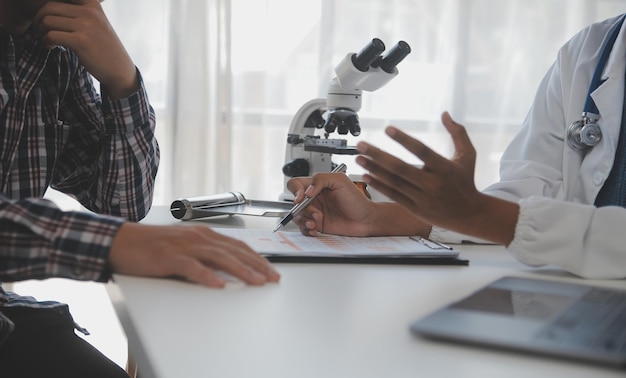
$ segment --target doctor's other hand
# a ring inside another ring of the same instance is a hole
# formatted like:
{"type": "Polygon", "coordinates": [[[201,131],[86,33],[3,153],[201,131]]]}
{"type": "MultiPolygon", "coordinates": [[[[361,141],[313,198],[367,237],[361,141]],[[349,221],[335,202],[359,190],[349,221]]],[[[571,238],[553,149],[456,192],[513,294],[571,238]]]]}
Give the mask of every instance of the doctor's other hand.
{"type": "Polygon", "coordinates": [[[238,278],[250,285],[262,285],[267,282],[279,282],[280,276],[266,259],[258,254],[243,242],[223,235],[203,225],[189,225],[157,226],[126,222],[120,227],[112,244],[109,256],[109,265],[114,272],[130,275],[152,277],[178,277],[210,287],[223,287],[226,281],[216,273],[222,271],[238,278]]]}
{"type": "Polygon", "coordinates": [[[295,195],[295,203],[301,202],[305,196],[316,197],[310,205],[294,218],[294,222],[299,226],[302,233],[309,236],[316,236],[318,232],[350,236],[405,235],[418,235],[427,236],[430,231],[430,226],[422,223],[406,209],[394,203],[378,203],[367,198],[364,194],[344,173],[317,173],[310,177],[298,177],[290,179],[287,184],[287,188],[295,195]]]}
{"type": "Polygon", "coordinates": [[[442,116],[442,121],[452,138],[456,153],[451,160],[444,158],[419,141],[394,127],[388,127],[386,131],[387,135],[411,152],[425,164],[419,168],[405,162],[365,142],[360,142],[356,148],[361,155],[357,157],[356,162],[370,172],[363,176],[364,182],[405,207],[424,222],[458,232],[482,238],[498,243],[508,245],[513,239],[519,208],[517,204],[492,197],[478,191],[475,186],[474,175],[476,152],[464,127],[456,123],[446,111],[442,116]]]}

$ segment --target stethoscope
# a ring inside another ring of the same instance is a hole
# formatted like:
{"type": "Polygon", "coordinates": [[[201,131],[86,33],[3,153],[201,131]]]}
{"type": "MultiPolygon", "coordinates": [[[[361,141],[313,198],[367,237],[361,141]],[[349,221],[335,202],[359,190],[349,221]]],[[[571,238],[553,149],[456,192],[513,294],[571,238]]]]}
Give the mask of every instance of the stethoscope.
{"type": "Polygon", "coordinates": [[[583,110],[581,119],[574,122],[568,127],[567,134],[568,145],[575,150],[584,150],[598,144],[602,138],[602,132],[597,122],[600,117],[599,111],[591,95],[604,81],[601,76],[616,39],[626,16],[625,14],[612,28],[602,49],[600,58],[594,72],[583,110]]]}

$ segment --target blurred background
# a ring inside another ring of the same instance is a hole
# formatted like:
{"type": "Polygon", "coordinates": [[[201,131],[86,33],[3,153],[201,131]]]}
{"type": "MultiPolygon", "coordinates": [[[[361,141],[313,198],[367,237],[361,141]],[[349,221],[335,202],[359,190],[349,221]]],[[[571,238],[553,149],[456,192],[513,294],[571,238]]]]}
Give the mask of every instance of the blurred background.
{"type": "MultiPolygon", "coordinates": [[[[408,42],[413,51],[398,67],[400,74],[379,91],[363,93],[363,106],[359,114],[362,126],[361,140],[371,141],[410,160],[410,155],[383,136],[383,127],[393,124],[420,138],[442,154],[451,156],[451,141],[439,121],[441,111],[448,110],[457,121],[466,125],[478,151],[476,184],[482,188],[498,179],[498,160],[504,148],[518,129],[529,108],[539,82],[556,57],[558,48],[582,28],[592,22],[618,15],[626,10],[626,0],[314,0],[299,1],[279,0],[135,0],[131,1],[110,0],[103,3],[113,23],[145,78],[149,93],[158,115],[158,135],[163,154],[155,203],[168,205],[175,198],[238,190],[249,198],[273,200],[282,192],[286,137],[292,117],[306,101],[326,96],[327,84],[334,75],[334,68],[347,53],[360,51],[374,36],[383,40],[389,49],[399,40],[408,42]]],[[[349,173],[360,173],[351,156],[346,159],[349,173]]]]}
{"type": "MultiPolygon", "coordinates": [[[[412,157],[384,136],[383,130],[389,123],[400,127],[446,156],[452,156],[451,140],[439,122],[440,114],[447,109],[457,121],[465,125],[478,151],[476,178],[478,189],[498,180],[498,161],[506,145],[516,133],[529,108],[539,82],[555,58],[559,47],[587,24],[624,13],[625,0],[237,0],[108,0],[102,4],[109,18],[142,73],[157,115],[157,135],[162,150],[154,205],[169,205],[173,199],[237,190],[252,199],[277,200],[283,189],[282,167],[285,159],[286,137],[292,117],[307,100],[324,97],[336,64],[348,53],[357,52],[375,36],[385,42],[389,50],[400,39],[410,44],[412,52],[398,67],[400,74],[377,92],[364,92],[360,115],[362,134],[357,139],[369,141],[410,161],[412,157]]],[[[108,301],[103,285],[55,280],[16,283],[16,291],[43,299],[54,299],[69,302],[77,321],[93,333],[86,339],[123,366],[126,358],[125,338],[108,301]]],[[[47,194],[66,209],[80,208],[76,203],[52,191],[47,194]]],[[[348,173],[361,173],[351,157],[336,158],[348,164],[348,173]]]]}

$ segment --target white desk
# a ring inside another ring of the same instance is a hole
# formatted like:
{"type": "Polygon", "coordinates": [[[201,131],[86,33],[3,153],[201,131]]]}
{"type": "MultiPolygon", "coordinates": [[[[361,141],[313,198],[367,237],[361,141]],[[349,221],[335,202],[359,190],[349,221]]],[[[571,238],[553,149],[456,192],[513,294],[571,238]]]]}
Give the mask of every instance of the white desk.
{"type": "MultiPolygon", "coordinates": [[[[534,270],[519,263],[497,246],[461,246],[461,256],[470,260],[470,266],[402,266],[303,264],[277,264],[282,276],[281,283],[249,288],[236,282],[221,291],[168,279],[149,279],[115,275],[115,283],[108,284],[108,292],[127,335],[142,378],[245,377],[297,378],[344,377],[508,377],[624,377],[625,372],[572,362],[432,341],[414,337],[407,328],[412,321],[504,275],[530,276],[540,278],[581,281],[556,270],[534,270]]],[[[204,223],[215,226],[271,228],[278,219],[241,216],[215,218],[204,223]]],[[[144,223],[167,224],[176,222],[166,207],[155,207],[144,223]]],[[[605,286],[626,288],[626,281],[587,281],[605,286]]]]}

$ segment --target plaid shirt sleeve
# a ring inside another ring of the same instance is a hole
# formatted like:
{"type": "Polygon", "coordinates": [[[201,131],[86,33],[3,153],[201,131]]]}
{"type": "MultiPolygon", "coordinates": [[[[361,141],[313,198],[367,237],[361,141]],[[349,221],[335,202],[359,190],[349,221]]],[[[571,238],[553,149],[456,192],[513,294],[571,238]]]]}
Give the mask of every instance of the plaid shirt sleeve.
{"type": "Polygon", "coordinates": [[[13,201],[0,195],[0,280],[11,281],[57,277],[105,282],[111,277],[107,262],[110,247],[117,230],[124,221],[120,218],[97,215],[87,212],[64,212],[46,199],[29,199],[13,201]]]}
{"type": "Polygon", "coordinates": [[[58,190],[72,195],[87,208],[97,213],[113,215],[136,221],[144,218],[151,206],[155,179],[159,162],[159,148],[154,134],[155,126],[155,113],[149,102],[141,76],[138,71],[141,88],[127,98],[111,101],[103,88],[101,98],[94,89],[91,77],[81,66],[66,95],[61,108],[61,120],[71,128],[68,142],[56,163],[55,172],[51,186],[58,190]]]}

